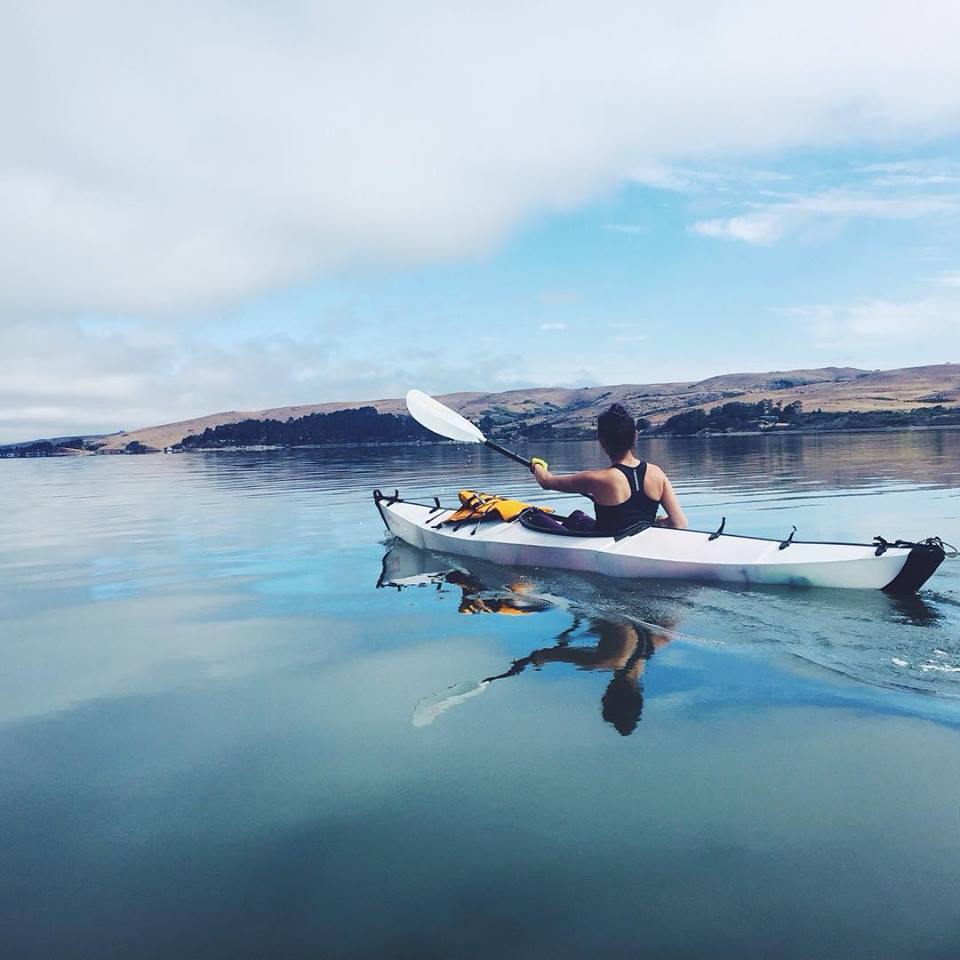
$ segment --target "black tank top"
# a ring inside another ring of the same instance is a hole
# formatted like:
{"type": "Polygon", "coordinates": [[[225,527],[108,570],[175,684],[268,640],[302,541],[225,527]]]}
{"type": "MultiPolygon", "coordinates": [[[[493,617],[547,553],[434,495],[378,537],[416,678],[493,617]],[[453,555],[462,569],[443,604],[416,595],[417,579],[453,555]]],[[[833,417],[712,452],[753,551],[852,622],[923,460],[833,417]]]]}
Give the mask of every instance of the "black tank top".
{"type": "Polygon", "coordinates": [[[626,477],[630,485],[631,495],[628,500],[613,506],[595,504],[596,526],[597,531],[615,533],[641,521],[654,522],[660,504],[646,495],[643,487],[647,466],[647,462],[641,462],[637,467],[628,467],[622,464],[612,464],[613,468],[620,470],[626,477]]]}

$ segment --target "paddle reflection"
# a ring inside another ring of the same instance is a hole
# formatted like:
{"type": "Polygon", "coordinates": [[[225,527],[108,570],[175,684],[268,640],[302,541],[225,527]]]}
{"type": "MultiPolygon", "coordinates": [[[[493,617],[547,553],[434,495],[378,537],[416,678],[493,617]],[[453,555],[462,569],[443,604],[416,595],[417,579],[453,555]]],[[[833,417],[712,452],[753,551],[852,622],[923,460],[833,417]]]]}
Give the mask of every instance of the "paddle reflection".
{"type": "Polygon", "coordinates": [[[580,670],[609,672],[612,676],[601,699],[601,715],[621,736],[629,736],[640,722],[644,701],[641,679],[648,660],[660,648],[669,643],[678,623],[674,621],[660,626],[584,612],[568,599],[537,594],[537,584],[528,579],[509,579],[496,585],[484,581],[476,570],[430,554],[399,543],[387,551],[377,586],[398,589],[454,586],[462,591],[458,609],[461,614],[531,615],[564,606],[570,612],[573,622],[548,644],[514,661],[507,670],[479,681],[458,682],[440,694],[422,699],[415,711],[413,721],[418,727],[430,723],[441,713],[481,692],[491,683],[521,674],[529,667],[539,670],[552,663],[568,664],[580,670]]]}

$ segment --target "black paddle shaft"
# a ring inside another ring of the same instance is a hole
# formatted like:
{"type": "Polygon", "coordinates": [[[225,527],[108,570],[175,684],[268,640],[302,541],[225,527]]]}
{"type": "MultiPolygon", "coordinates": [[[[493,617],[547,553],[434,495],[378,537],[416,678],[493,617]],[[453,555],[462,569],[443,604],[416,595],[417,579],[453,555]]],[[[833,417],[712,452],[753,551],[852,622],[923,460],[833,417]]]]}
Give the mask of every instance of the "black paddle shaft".
{"type": "Polygon", "coordinates": [[[532,465],[531,461],[522,457],[517,454],[510,451],[489,439],[485,439],[484,442],[486,446],[524,466],[529,469],[532,465]]]}
{"type": "MultiPolygon", "coordinates": [[[[532,462],[488,439],[484,440],[485,445],[499,453],[530,469],[532,466],[532,462]]],[[[594,498],[590,493],[582,494],[592,501],[594,498]]]]}

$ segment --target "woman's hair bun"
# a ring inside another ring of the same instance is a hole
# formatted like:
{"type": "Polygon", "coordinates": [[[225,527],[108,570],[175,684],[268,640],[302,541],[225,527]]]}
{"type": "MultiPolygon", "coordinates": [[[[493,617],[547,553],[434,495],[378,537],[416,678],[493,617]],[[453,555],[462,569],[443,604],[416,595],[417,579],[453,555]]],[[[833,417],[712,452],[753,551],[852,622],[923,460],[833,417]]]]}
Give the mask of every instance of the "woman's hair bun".
{"type": "Polygon", "coordinates": [[[633,447],[636,440],[636,424],[633,418],[622,405],[614,403],[603,413],[598,418],[598,438],[608,453],[617,460],[633,447]]]}

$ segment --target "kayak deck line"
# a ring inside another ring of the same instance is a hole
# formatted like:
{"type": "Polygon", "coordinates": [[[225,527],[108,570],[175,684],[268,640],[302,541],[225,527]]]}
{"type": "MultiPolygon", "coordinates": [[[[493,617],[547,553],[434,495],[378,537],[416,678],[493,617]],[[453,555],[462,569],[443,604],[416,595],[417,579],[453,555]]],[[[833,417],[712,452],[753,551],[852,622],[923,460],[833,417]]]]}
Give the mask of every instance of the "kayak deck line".
{"type": "Polygon", "coordinates": [[[373,492],[373,500],[388,531],[415,547],[480,558],[504,565],[553,567],[629,579],[677,579],[712,582],[875,589],[899,593],[915,592],[931,576],[946,556],[957,552],[935,537],[919,543],[877,537],[873,544],[796,540],[793,532],[785,540],[728,533],[723,530],[683,530],[642,523],[617,535],[544,530],[532,525],[529,516],[535,507],[508,521],[486,516],[450,525],[443,519],[458,508],[444,508],[435,496],[432,503],[404,500],[397,491],[387,497],[378,489],[373,492]]]}

